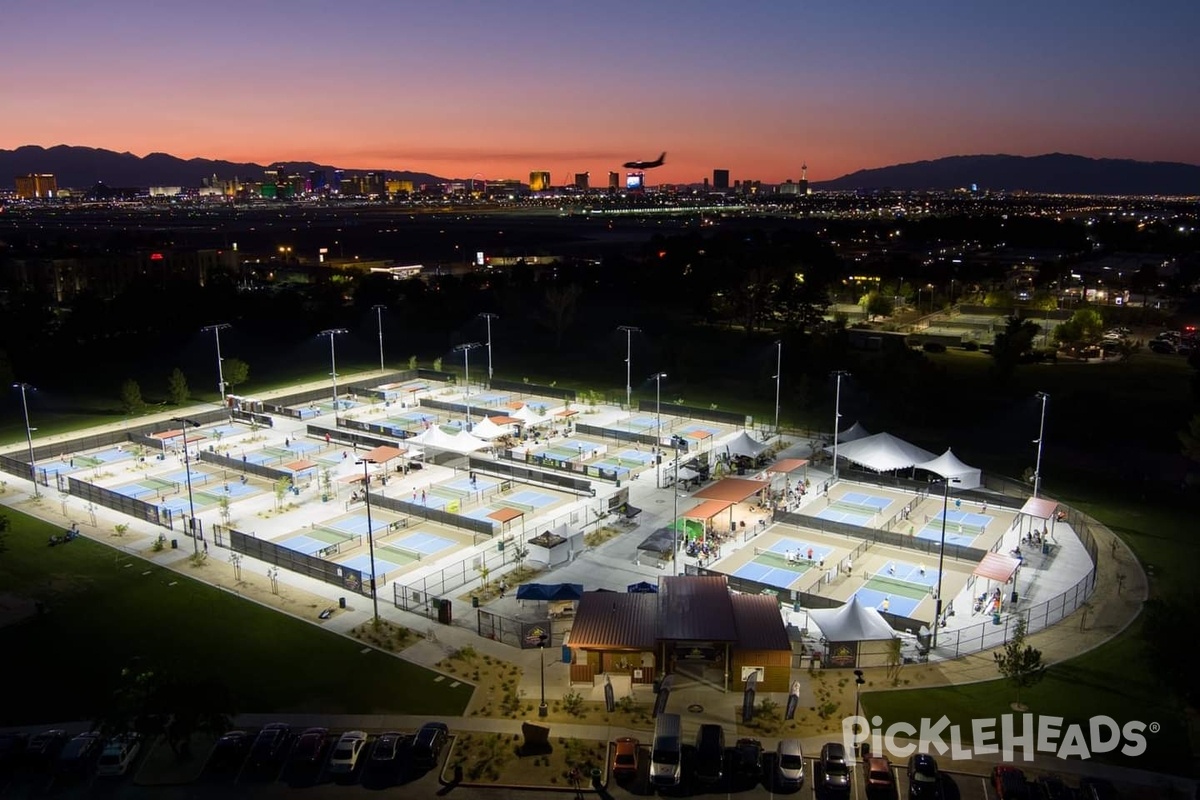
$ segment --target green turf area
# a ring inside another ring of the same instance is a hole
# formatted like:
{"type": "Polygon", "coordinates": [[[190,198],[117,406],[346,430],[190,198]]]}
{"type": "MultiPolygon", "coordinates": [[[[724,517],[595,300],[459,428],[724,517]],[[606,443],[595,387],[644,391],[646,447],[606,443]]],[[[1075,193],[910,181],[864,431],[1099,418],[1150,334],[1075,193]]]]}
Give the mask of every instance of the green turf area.
{"type": "MultiPolygon", "coordinates": [[[[1158,770],[1174,773],[1190,769],[1190,747],[1185,720],[1176,702],[1139,671],[1144,648],[1133,629],[1126,634],[1080,657],[1050,668],[1041,684],[1022,691],[1021,700],[1035,716],[1062,716],[1065,721],[1060,730],[1071,724],[1082,724],[1086,735],[1088,718],[1106,714],[1121,724],[1131,720],[1160,723],[1160,732],[1146,734],[1147,750],[1142,756],[1130,759],[1117,752],[1094,755],[1097,760],[1145,770],[1158,770]]],[[[865,716],[882,716],[884,727],[901,720],[918,726],[922,717],[937,721],[944,714],[953,724],[960,724],[965,745],[971,738],[971,719],[992,719],[1013,712],[1010,705],[1016,700],[1015,689],[1006,680],[914,691],[883,691],[863,693],[862,702],[865,716]]]]}
{"type": "Polygon", "coordinates": [[[374,651],[362,654],[363,645],[84,538],[51,549],[46,542],[59,528],[5,508],[12,525],[0,563],[0,582],[3,592],[42,600],[48,612],[0,629],[0,653],[4,653],[8,690],[0,709],[0,725],[95,718],[111,695],[119,672],[136,656],[168,674],[218,676],[226,682],[236,702],[235,712],[299,712],[365,714],[403,713],[439,715],[461,715],[473,688],[464,683],[455,688],[426,669],[374,651]]]}

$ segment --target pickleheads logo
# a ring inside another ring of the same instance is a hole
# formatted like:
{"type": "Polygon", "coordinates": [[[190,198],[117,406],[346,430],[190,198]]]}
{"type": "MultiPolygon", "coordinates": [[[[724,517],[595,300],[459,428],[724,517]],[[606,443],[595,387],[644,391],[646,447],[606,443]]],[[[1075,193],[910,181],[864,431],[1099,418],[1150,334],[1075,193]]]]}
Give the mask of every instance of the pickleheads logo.
{"type": "Polygon", "coordinates": [[[923,719],[918,727],[906,722],[897,722],[883,729],[881,717],[850,716],[844,719],[842,727],[844,745],[849,752],[866,742],[874,753],[888,752],[899,758],[906,758],[917,753],[944,755],[949,753],[952,760],[968,760],[976,756],[1000,754],[1004,761],[1013,761],[1015,752],[1020,749],[1024,761],[1032,761],[1037,753],[1053,755],[1062,759],[1077,758],[1087,760],[1095,754],[1119,751],[1123,756],[1136,757],[1145,753],[1147,745],[1146,733],[1157,734],[1160,726],[1155,722],[1128,721],[1123,726],[1109,716],[1093,716],[1084,724],[1064,725],[1064,717],[1005,714],[998,719],[973,719],[967,731],[944,716],[937,720],[923,719]],[[908,740],[902,745],[897,738],[908,740]]]}

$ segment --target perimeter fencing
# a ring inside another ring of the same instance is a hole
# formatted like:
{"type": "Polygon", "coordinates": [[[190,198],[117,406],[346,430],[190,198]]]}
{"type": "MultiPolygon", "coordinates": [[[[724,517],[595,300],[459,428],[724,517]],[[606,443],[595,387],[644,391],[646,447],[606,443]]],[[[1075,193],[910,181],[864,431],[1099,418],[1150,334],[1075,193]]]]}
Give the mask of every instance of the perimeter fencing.
{"type": "MultiPolygon", "coordinates": [[[[34,479],[34,470],[32,465],[28,462],[5,455],[0,455],[0,471],[31,481],[34,479]]],[[[43,474],[41,482],[45,485],[48,485],[43,474]]]]}
{"type": "Polygon", "coordinates": [[[232,409],[230,416],[233,421],[248,424],[252,426],[257,425],[268,427],[274,427],[274,420],[270,415],[237,409],[232,409]]]}
{"type": "MultiPolygon", "coordinates": [[[[865,527],[843,522],[834,521],[796,512],[777,512],[774,517],[774,521],[837,535],[859,539],[871,544],[883,544],[907,550],[936,554],[943,550],[940,541],[920,538],[897,532],[865,527]]],[[[978,563],[990,550],[947,543],[944,550],[945,555],[949,557],[978,563]]]]}
{"type": "Polygon", "coordinates": [[[160,507],[72,477],[68,477],[68,491],[70,495],[97,504],[150,523],[174,530],[171,509],[160,507]]]}
{"type": "MultiPolygon", "coordinates": [[[[292,480],[293,472],[275,469],[266,465],[250,462],[244,458],[236,458],[210,451],[200,450],[199,461],[210,463],[236,471],[249,473],[270,480],[273,484],[282,479],[292,480]]],[[[281,455],[280,460],[285,460],[281,455]]]]}
{"type": "MultiPolygon", "coordinates": [[[[516,464],[514,460],[498,460],[475,457],[470,457],[468,461],[468,470],[476,472],[485,473],[504,478],[569,491],[580,495],[595,496],[596,492],[590,480],[538,470],[516,464]]],[[[615,480],[615,473],[612,473],[612,480],[615,480]]]]}
{"type": "Polygon", "coordinates": [[[576,432],[602,439],[606,439],[657,446],[661,445],[658,437],[654,434],[621,430],[575,422],[574,427],[576,432]]]}
{"type": "Polygon", "coordinates": [[[394,512],[469,531],[476,537],[476,544],[479,536],[491,537],[496,533],[493,523],[468,517],[428,506],[378,494],[373,491],[370,497],[371,504],[394,512]]]}
{"type": "Polygon", "coordinates": [[[483,609],[477,609],[476,618],[476,631],[479,636],[523,649],[535,649],[541,646],[537,633],[548,632],[549,639],[545,642],[545,647],[562,646],[566,633],[570,630],[572,621],[548,616],[540,619],[521,619],[508,617],[483,609]]]}
{"type": "Polygon", "coordinates": [[[490,584],[495,584],[508,572],[505,568],[512,564],[515,569],[527,556],[517,557],[519,553],[526,553],[528,549],[511,537],[497,540],[497,547],[488,547],[475,554],[455,563],[435,569],[419,577],[405,578],[406,583],[402,584],[398,581],[393,583],[393,602],[396,608],[432,616],[436,614],[436,601],[444,595],[474,585],[483,585],[483,569],[487,569],[487,579],[490,584]]]}
{"type": "Polygon", "coordinates": [[[739,428],[749,426],[751,417],[739,413],[708,408],[693,407],[674,404],[662,404],[642,398],[638,405],[638,411],[643,412],[656,413],[660,410],[665,413],[678,417],[716,422],[731,425],[739,428]]]}
{"type": "MultiPolygon", "coordinates": [[[[552,456],[545,456],[529,453],[517,454],[510,450],[503,450],[498,452],[498,460],[502,462],[520,462],[559,471],[580,474],[590,478],[616,482],[620,477],[616,470],[609,470],[591,464],[574,461],[556,459],[552,456]]],[[[543,476],[547,476],[551,473],[539,472],[543,476]]],[[[516,470],[523,469],[515,466],[510,469],[516,470]]],[[[529,469],[530,474],[537,471],[529,469]]],[[[495,469],[504,470],[502,466],[495,469]]]]}
{"type": "Polygon", "coordinates": [[[236,552],[342,588],[371,598],[371,585],[364,585],[362,571],[297,551],[267,540],[258,539],[252,534],[247,534],[225,526],[213,525],[214,538],[218,546],[228,547],[236,552]]]}
{"type": "Polygon", "coordinates": [[[417,435],[412,432],[393,424],[370,423],[341,416],[337,421],[337,427],[374,434],[380,436],[402,440],[417,435]]]}
{"type": "Polygon", "coordinates": [[[577,392],[571,389],[537,384],[497,379],[493,379],[488,382],[489,390],[511,392],[522,398],[528,396],[554,398],[569,402],[577,401],[577,392]]]}
{"type": "Polygon", "coordinates": [[[351,428],[342,426],[343,421],[339,420],[337,428],[329,428],[309,423],[306,428],[307,435],[319,438],[324,438],[328,437],[330,441],[337,441],[341,443],[354,445],[359,444],[371,447],[386,446],[404,449],[395,439],[387,439],[358,432],[351,428]]]}

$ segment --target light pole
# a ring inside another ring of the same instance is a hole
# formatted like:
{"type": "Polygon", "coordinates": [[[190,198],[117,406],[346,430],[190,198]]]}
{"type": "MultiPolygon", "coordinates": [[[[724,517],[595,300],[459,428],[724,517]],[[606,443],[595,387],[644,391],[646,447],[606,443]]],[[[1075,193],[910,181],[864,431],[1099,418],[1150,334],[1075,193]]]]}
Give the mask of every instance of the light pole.
{"type": "Polygon", "coordinates": [[[498,315],[490,312],[481,312],[478,317],[484,318],[486,322],[487,332],[487,340],[486,344],[488,359],[488,372],[489,384],[493,377],[492,344],[491,323],[493,319],[498,319],[498,315]]]}
{"type": "Polygon", "coordinates": [[[474,349],[481,347],[481,343],[463,343],[453,348],[457,352],[462,352],[464,356],[464,370],[465,390],[466,412],[466,424],[469,429],[471,422],[470,392],[469,371],[469,352],[474,349]]]}
{"type": "Polygon", "coordinates": [[[631,358],[631,335],[635,332],[640,332],[640,328],[633,326],[619,326],[618,330],[626,333],[627,339],[626,375],[626,393],[627,397],[626,408],[631,410],[631,382],[630,378],[631,358]]]}
{"type": "Polygon", "coordinates": [[[662,432],[660,402],[661,398],[661,380],[668,375],[664,372],[660,372],[651,377],[656,381],[656,424],[657,430],[656,461],[656,487],[661,489],[661,466],[660,455],[657,451],[661,449],[662,432]]]}
{"type": "Polygon", "coordinates": [[[837,460],[838,438],[840,426],[840,389],[841,381],[844,376],[849,376],[849,372],[842,370],[838,370],[833,373],[836,378],[835,411],[835,419],[833,445],[832,481],[836,482],[838,475],[838,464],[837,460]]]}
{"type": "Polygon", "coordinates": [[[1039,436],[1036,441],[1037,447],[1037,457],[1035,466],[1033,496],[1036,498],[1040,496],[1040,488],[1041,482],[1040,467],[1042,455],[1046,410],[1049,395],[1045,392],[1039,392],[1034,396],[1042,401],[1041,414],[1041,418],[1039,430],[1039,436]]]}
{"type": "Polygon", "coordinates": [[[938,570],[935,609],[935,616],[931,649],[937,647],[938,632],[941,626],[941,617],[943,604],[942,593],[942,577],[944,561],[944,553],[948,506],[948,495],[950,484],[962,482],[959,478],[943,477],[944,492],[940,547],[939,551],[938,570]]]}
{"type": "Polygon", "coordinates": [[[223,360],[221,355],[219,335],[221,330],[227,329],[233,327],[227,323],[219,323],[203,327],[201,333],[212,331],[215,337],[219,384],[219,390],[221,397],[221,403],[223,407],[227,407],[226,392],[226,386],[223,376],[223,360]]]}
{"type": "Polygon", "coordinates": [[[193,540],[194,554],[199,554],[199,545],[196,533],[194,502],[190,474],[190,460],[188,448],[187,433],[188,427],[200,427],[200,423],[187,418],[177,417],[169,420],[181,424],[182,430],[185,470],[189,504],[189,516],[188,528],[193,540]]]}
{"type": "Polygon", "coordinates": [[[544,652],[548,637],[544,632],[539,637],[539,646],[541,681],[541,701],[539,707],[539,717],[545,717],[549,714],[545,696],[545,665],[544,652]]]}
{"type": "Polygon", "coordinates": [[[776,382],[775,405],[775,431],[777,437],[779,435],[780,427],[780,398],[781,376],[782,341],[778,339],[775,343],[777,350],[777,369],[775,377],[776,382]]]}
{"type": "Polygon", "coordinates": [[[373,528],[371,518],[371,509],[369,495],[369,464],[377,463],[372,459],[364,457],[356,462],[364,467],[364,498],[368,527],[367,535],[369,547],[369,554],[371,566],[371,595],[373,603],[375,625],[379,623],[376,577],[376,570],[373,543],[373,528]]]}
{"type": "Polygon", "coordinates": [[[36,467],[32,442],[32,432],[35,428],[31,428],[26,395],[27,391],[34,391],[35,387],[23,382],[13,384],[13,388],[19,388],[21,393],[27,439],[28,450],[30,465],[30,478],[33,484],[34,494],[35,498],[40,498],[40,493],[37,480],[36,467]]]}
{"type": "Polygon", "coordinates": [[[381,374],[385,372],[383,341],[382,320],[382,311],[386,309],[386,306],[382,304],[376,304],[371,308],[377,312],[377,326],[379,343],[380,361],[381,374]]]}
{"type": "Polygon", "coordinates": [[[334,339],[336,335],[347,333],[347,329],[327,329],[320,332],[318,336],[328,336],[330,344],[331,364],[331,371],[333,395],[333,400],[335,423],[337,418],[339,405],[338,400],[336,361],[334,339]]]}
{"type": "Polygon", "coordinates": [[[675,452],[675,457],[674,474],[672,486],[674,501],[674,515],[672,524],[673,534],[673,554],[672,558],[674,575],[678,576],[679,547],[678,540],[679,535],[678,520],[678,507],[679,491],[678,487],[679,477],[679,458],[680,444],[678,436],[673,436],[672,442],[675,452]]]}
{"type": "Polygon", "coordinates": [[[855,680],[855,697],[856,705],[855,710],[856,728],[861,724],[857,721],[861,714],[860,695],[861,688],[865,683],[864,674],[861,669],[854,670],[855,680]]]}

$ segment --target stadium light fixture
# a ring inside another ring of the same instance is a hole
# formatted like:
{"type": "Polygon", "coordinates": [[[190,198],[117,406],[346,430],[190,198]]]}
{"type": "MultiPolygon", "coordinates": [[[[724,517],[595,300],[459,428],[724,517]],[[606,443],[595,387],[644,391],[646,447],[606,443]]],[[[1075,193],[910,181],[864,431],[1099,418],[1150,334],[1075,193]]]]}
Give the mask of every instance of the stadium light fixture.
{"type": "Polygon", "coordinates": [[[196,525],[194,501],[190,476],[190,459],[188,447],[187,432],[188,427],[196,428],[200,427],[200,423],[191,419],[180,417],[173,417],[169,421],[179,423],[181,428],[183,443],[185,471],[189,505],[189,512],[188,531],[193,540],[194,555],[199,553],[199,544],[196,525]]]}
{"type": "Polygon", "coordinates": [[[33,484],[35,498],[40,498],[36,472],[36,465],[32,441],[32,431],[37,429],[31,427],[27,402],[27,391],[36,391],[35,387],[23,382],[13,384],[13,388],[19,388],[21,393],[30,465],[30,478],[33,484]]]}
{"type": "Polygon", "coordinates": [[[486,344],[488,359],[488,372],[489,384],[493,377],[492,342],[491,321],[499,318],[497,314],[489,312],[481,312],[478,317],[485,319],[487,328],[487,340],[486,344]]]}
{"type": "Polygon", "coordinates": [[[626,333],[627,339],[627,356],[625,360],[626,366],[626,396],[627,394],[626,407],[627,411],[631,409],[631,381],[630,377],[631,359],[631,339],[632,333],[641,331],[640,328],[633,326],[619,326],[618,330],[626,333]]]}
{"type": "Polygon", "coordinates": [[[219,390],[221,397],[221,403],[223,407],[227,407],[226,390],[226,384],[223,377],[223,360],[221,355],[219,334],[221,330],[228,329],[232,327],[230,323],[220,323],[202,327],[201,333],[213,332],[215,337],[219,384],[219,390]]]}
{"type": "Polygon", "coordinates": [[[348,333],[346,329],[337,328],[339,329],[327,329],[320,332],[317,336],[328,336],[330,344],[331,364],[331,371],[333,395],[333,403],[335,424],[338,416],[339,402],[337,384],[336,361],[334,338],[337,335],[348,333]]]}
{"type": "Polygon", "coordinates": [[[371,517],[370,492],[369,487],[370,482],[369,465],[378,462],[368,457],[364,457],[356,461],[356,464],[361,464],[364,469],[363,489],[368,529],[367,534],[369,547],[370,567],[371,571],[370,580],[371,595],[373,603],[374,622],[378,625],[379,619],[376,574],[376,566],[373,542],[373,527],[371,517]]]}

